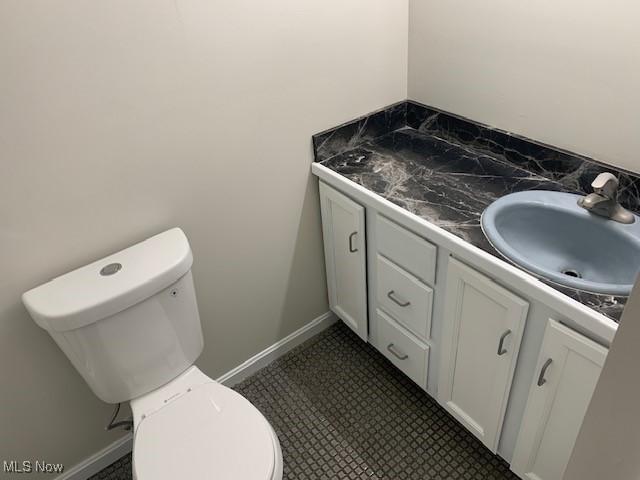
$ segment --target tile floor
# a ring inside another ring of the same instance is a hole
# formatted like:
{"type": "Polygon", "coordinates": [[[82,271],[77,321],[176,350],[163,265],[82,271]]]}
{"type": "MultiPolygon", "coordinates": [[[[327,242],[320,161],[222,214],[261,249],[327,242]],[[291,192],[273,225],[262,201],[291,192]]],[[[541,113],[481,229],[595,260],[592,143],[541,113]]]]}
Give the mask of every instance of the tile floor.
{"type": "MultiPolygon", "coordinates": [[[[284,479],[289,480],[370,479],[415,480],[517,480],[504,461],[490,453],[485,447],[446,413],[437,403],[396,369],[372,347],[362,342],[341,323],[338,323],[234,387],[257,406],[273,426],[280,440],[284,458],[284,479]]],[[[91,480],[131,480],[130,454],[94,476],[91,480]]]]}

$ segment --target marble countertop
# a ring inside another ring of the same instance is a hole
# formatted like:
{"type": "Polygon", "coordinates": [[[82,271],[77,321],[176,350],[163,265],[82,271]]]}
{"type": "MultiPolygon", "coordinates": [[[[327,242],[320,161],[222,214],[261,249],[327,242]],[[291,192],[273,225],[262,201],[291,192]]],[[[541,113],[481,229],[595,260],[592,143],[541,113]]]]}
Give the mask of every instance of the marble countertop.
{"type": "MultiPolygon", "coordinates": [[[[487,252],[506,261],[488,242],[480,226],[480,218],[485,208],[495,200],[509,193],[530,190],[550,190],[580,193],[579,189],[572,189],[564,183],[510,162],[500,155],[494,155],[469,143],[455,139],[448,135],[439,135],[438,130],[430,132],[405,126],[399,128],[377,137],[355,142],[325,159],[320,158],[321,164],[401,207],[459,237],[487,252]]],[[[622,297],[602,296],[562,287],[540,279],[554,288],[616,321],[620,318],[626,299],[622,297]]]]}

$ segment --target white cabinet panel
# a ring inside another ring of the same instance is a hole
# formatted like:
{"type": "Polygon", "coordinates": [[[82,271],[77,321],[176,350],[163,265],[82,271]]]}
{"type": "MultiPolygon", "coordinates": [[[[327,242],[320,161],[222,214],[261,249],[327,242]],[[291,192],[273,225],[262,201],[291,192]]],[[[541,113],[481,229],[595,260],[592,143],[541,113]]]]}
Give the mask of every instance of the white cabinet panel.
{"type": "Polygon", "coordinates": [[[528,303],[473,269],[452,258],[449,262],[442,341],[442,351],[438,389],[438,399],[449,412],[494,452],[496,451],[528,309],[528,303]]]}
{"type": "Polygon", "coordinates": [[[378,252],[392,261],[425,283],[432,286],[435,282],[437,247],[402,227],[379,215],[378,214],[376,225],[378,252]]]}
{"type": "Polygon", "coordinates": [[[379,334],[379,349],[392,363],[422,388],[426,390],[427,379],[429,347],[411,336],[408,332],[404,331],[399,325],[381,311],[377,310],[377,323],[379,334]]]}
{"type": "Polygon", "coordinates": [[[607,349],[586,338],[556,321],[549,319],[539,358],[537,374],[531,387],[511,466],[512,470],[522,478],[528,480],[561,480],[563,476],[590,400],[594,390],[607,354],[607,349]]]}
{"type": "Polygon", "coordinates": [[[430,332],[433,295],[433,290],[405,272],[405,271],[382,256],[377,255],[377,301],[379,306],[410,331],[425,340],[429,338],[430,332]]]}
{"type": "Polygon", "coordinates": [[[367,322],[365,215],[364,208],[320,181],[320,195],[325,258],[330,308],[355,332],[366,342],[368,333],[367,322]]]}

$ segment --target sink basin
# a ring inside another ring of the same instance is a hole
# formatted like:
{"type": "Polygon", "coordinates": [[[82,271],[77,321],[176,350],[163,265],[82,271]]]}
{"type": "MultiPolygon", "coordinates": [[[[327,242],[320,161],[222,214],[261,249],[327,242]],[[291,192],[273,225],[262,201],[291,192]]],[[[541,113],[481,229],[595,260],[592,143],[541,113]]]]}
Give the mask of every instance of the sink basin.
{"type": "Polygon", "coordinates": [[[627,225],[595,215],[577,205],[580,196],[567,193],[548,191],[527,191],[506,195],[488,206],[482,216],[482,228],[486,236],[495,249],[508,260],[535,275],[560,285],[588,292],[611,295],[628,296],[640,269],[640,222],[637,216],[635,222],[627,225]]]}

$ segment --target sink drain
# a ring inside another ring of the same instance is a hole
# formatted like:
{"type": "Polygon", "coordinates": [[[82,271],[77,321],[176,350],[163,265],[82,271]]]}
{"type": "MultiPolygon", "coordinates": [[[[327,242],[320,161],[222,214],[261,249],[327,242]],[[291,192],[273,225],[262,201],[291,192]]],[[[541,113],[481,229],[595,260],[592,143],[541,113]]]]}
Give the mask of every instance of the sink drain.
{"type": "Polygon", "coordinates": [[[560,272],[563,273],[565,275],[575,278],[582,278],[582,275],[577,270],[571,269],[565,269],[560,272]]]}

